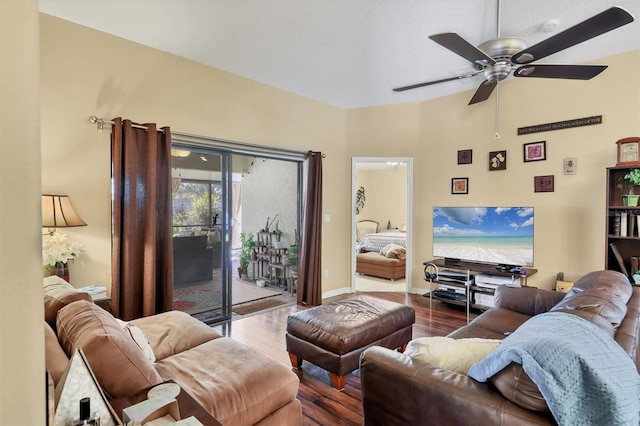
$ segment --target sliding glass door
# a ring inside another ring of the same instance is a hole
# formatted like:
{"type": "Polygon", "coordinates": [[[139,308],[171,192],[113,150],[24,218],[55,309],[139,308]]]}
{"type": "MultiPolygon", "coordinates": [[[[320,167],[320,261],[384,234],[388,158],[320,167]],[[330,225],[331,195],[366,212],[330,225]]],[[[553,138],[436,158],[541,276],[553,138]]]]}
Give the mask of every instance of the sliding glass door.
{"type": "Polygon", "coordinates": [[[230,155],[209,149],[189,148],[174,146],[172,153],[173,256],[174,262],[174,309],[183,311],[207,323],[220,322],[231,318],[231,278],[229,248],[231,197],[230,155]]]}

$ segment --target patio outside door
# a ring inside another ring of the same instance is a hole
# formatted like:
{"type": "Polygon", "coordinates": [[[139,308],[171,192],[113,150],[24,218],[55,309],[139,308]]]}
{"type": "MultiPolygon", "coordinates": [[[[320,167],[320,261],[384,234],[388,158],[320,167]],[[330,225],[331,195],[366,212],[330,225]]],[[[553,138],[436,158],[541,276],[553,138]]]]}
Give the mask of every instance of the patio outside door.
{"type": "Polygon", "coordinates": [[[174,289],[174,309],[183,311],[207,323],[212,323],[228,320],[231,316],[231,267],[229,248],[229,231],[231,200],[230,155],[209,149],[180,147],[174,145],[172,152],[172,193],[173,227],[174,289]]]}

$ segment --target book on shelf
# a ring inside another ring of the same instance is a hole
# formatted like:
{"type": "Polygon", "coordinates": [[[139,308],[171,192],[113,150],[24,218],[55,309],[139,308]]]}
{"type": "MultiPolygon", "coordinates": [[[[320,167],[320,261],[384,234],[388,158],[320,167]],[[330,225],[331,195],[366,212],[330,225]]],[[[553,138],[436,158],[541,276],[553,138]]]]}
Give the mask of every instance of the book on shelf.
{"type": "Polygon", "coordinates": [[[628,214],[625,212],[621,212],[620,215],[620,236],[628,236],[628,214]]]}
{"type": "Polygon", "coordinates": [[[625,274],[628,278],[630,276],[625,265],[624,260],[616,244],[617,243],[610,243],[610,247],[615,257],[621,272],[625,274]]]}
{"type": "Polygon", "coordinates": [[[611,229],[610,231],[611,235],[619,236],[620,234],[620,225],[621,219],[620,221],[620,216],[616,214],[617,215],[612,216],[611,225],[611,229]]]}

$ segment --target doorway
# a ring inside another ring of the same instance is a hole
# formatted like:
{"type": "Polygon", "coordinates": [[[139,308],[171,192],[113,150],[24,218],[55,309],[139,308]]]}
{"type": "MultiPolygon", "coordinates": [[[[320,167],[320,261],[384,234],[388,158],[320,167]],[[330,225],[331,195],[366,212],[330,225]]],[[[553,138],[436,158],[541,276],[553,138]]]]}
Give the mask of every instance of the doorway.
{"type": "Polygon", "coordinates": [[[174,276],[174,308],[195,316],[207,323],[217,322],[227,320],[231,317],[231,302],[230,271],[228,267],[228,238],[232,189],[230,169],[230,154],[194,148],[177,148],[172,150],[172,209],[174,276]]]}
{"type": "Polygon", "coordinates": [[[353,292],[366,291],[411,292],[412,239],[412,174],[412,158],[401,157],[352,157],[352,249],[351,288],[353,292]]]}
{"type": "Polygon", "coordinates": [[[277,152],[249,154],[245,148],[242,153],[234,146],[225,146],[223,150],[205,146],[194,146],[174,141],[172,153],[172,184],[174,271],[174,308],[183,311],[208,324],[221,322],[294,300],[294,278],[297,274],[297,248],[301,219],[301,192],[302,160],[277,152]],[[242,241],[251,243],[248,248],[242,241]]]}

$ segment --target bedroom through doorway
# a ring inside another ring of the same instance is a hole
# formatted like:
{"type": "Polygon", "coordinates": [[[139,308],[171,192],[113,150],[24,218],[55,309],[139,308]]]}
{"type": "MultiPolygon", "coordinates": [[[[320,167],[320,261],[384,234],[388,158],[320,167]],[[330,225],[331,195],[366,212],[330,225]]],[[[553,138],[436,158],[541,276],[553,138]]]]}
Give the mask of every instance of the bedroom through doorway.
{"type": "Polygon", "coordinates": [[[351,289],[356,292],[411,292],[411,266],[412,170],[412,159],[392,157],[353,157],[352,162],[352,270],[351,289]]]}

